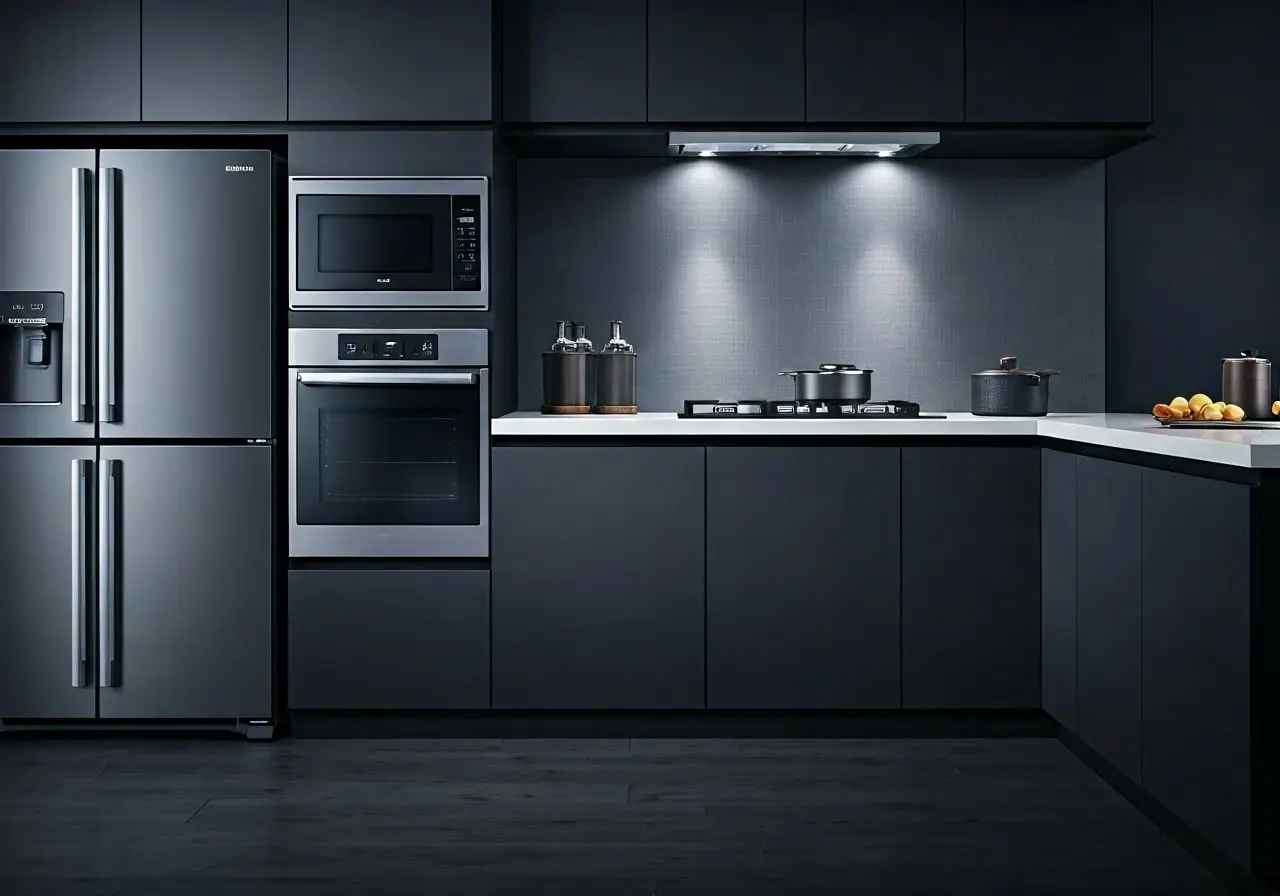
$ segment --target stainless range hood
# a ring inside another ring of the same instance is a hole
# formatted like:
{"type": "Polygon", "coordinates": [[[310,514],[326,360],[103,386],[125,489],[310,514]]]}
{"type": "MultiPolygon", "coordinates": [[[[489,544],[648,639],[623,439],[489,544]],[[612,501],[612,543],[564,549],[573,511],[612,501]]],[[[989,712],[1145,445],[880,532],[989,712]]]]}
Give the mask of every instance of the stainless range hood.
{"type": "Polygon", "coordinates": [[[940,133],[934,132],[670,132],[668,146],[681,156],[840,156],[894,158],[909,157],[939,143],[940,133]]]}

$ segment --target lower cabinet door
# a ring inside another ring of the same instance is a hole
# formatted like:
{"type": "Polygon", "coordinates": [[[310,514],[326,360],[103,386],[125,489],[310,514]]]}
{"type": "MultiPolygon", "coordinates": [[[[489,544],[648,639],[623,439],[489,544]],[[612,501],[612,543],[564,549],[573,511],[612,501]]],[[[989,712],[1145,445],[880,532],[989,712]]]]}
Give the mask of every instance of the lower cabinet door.
{"type": "Polygon", "coordinates": [[[704,708],[705,448],[681,446],[603,446],[497,446],[492,452],[493,692],[495,709],[645,710],[704,708]]]}
{"type": "Polygon", "coordinates": [[[1252,748],[1251,738],[1250,487],[1161,470],[1143,469],[1142,474],[1142,781],[1145,790],[1244,867],[1265,856],[1251,856],[1251,823],[1254,796],[1251,781],[1252,748]]]}
{"type": "Polygon", "coordinates": [[[1141,781],[1142,649],[1142,467],[1083,456],[1078,460],[1077,685],[1078,692],[1076,733],[1094,750],[1135,782],[1141,781]]]}
{"type": "Polygon", "coordinates": [[[909,709],[1033,709],[1041,706],[1040,659],[1040,461],[1037,447],[905,447],[902,452],[903,706],[909,709]]]}
{"type": "Polygon", "coordinates": [[[887,709],[900,707],[900,559],[899,448],[893,447],[730,447],[707,448],[707,702],[710,709],[887,709]]]}
{"type": "Polygon", "coordinates": [[[273,711],[273,606],[274,594],[273,449],[268,446],[133,446],[102,447],[98,468],[99,508],[98,556],[100,597],[99,629],[100,673],[99,715],[105,719],[192,719],[269,718],[273,711]]]}
{"type": "Polygon", "coordinates": [[[288,706],[294,710],[456,710],[489,708],[489,571],[481,570],[362,569],[358,570],[291,570],[288,577],[288,706]]]}

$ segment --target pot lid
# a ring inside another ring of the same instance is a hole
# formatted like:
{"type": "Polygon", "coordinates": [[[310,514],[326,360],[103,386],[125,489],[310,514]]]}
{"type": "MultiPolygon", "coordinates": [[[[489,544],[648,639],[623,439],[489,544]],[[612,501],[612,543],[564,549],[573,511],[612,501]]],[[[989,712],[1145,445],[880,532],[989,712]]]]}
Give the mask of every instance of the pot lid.
{"type": "Polygon", "coordinates": [[[1017,367],[1017,358],[1011,356],[1000,358],[998,368],[977,372],[973,376],[1044,376],[1055,375],[1059,371],[1047,370],[1033,370],[1021,369],[1017,367]]]}
{"type": "Polygon", "coordinates": [[[1270,363],[1268,359],[1259,356],[1257,350],[1241,350],[1238,357],[1222,358],[1223,363],[1234,362],[1243,362],[1270,363]]]}
{"type": "Polygon", "coordinates": [[[869,369],[859,368],[852,364],[843,364],[825,363],[818,365],[817,369],[788,370],[781,371],[780,375],[794,376],[799,374],[822,375],[834,374],[839,375],[855,375],[870,374],[875,371],[869,369]]]}

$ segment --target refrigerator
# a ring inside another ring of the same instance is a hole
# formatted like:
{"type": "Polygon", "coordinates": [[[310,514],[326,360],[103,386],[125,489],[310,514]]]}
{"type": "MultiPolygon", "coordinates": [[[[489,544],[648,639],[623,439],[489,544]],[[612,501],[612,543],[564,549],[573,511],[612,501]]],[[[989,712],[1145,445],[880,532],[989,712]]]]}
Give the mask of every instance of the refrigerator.
{"type": "Polygon", "coordinates": [[[270,736],[274,722],[273,646],[275,566],[276,159],[266,150],[0,150],[0,562],[0,725],[212,724],[234,726],[251,737],[270,736]]]}

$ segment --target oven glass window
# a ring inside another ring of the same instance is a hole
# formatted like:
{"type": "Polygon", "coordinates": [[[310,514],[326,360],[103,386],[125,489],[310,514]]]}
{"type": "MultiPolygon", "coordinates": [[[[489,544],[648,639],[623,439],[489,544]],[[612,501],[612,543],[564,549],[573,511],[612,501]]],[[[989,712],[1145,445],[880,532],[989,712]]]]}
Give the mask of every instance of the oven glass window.
{"type": "Polygon", "coordinates": [[[318,218],[318,266],[320,273],[343,274],[377,272],[389,274],[431,273],[434,268],[432,253],[432,216],[423,214],[320,214],[318,218]]]}
{"type": "Polygon", "coordinates": [[[298,388],[297,509],[299,524],[337,526],[478,525],[480,520],[479,489],[479,390],[475,386],[340,387],[299,384],[298,388]]]}

